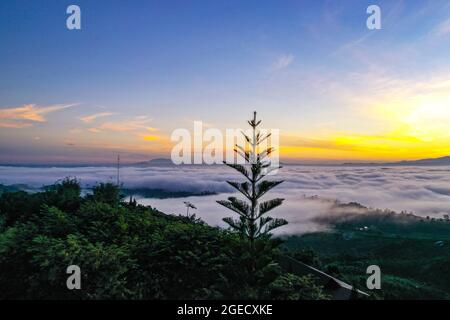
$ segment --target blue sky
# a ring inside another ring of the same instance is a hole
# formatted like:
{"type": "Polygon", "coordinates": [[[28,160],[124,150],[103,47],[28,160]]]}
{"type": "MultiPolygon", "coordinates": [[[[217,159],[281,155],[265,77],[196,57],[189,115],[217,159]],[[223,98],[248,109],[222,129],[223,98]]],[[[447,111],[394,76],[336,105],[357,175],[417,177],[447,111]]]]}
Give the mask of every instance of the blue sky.
{"type": "Polygon", "coordinates": [[[201,120],[217,128],[242,127],[252,110],[258,109],[267,127],[281,128],[285,155],[297,159],[368,159],[415,158],[430,155],[443,155],[450,151],[448,147],[435,149],[450,140],[441,140],[449,115],[446,111],[450,49],[450,2],[437,0],[421,1],[213,1],[16,1],[0,1],[0,146],[2,162],[64,161],[107,161],[114,152],[123,152],[130,160],[166,156],[170,148],[169,137],[172,130],[181,127],[192,128],[192,120],[201,120]],[[65,26],[66,8],[71,4],[80,5],[82,17],[82,30],[69,31],[65,26]],[[371,31],[366,28],[366,8],[371,4],[380,5],[382,12],[382,29],[371,31]],[[440,118],[439,130],[430,127],[440,118]],[[421,112],[431,116],[424,124],[421,112]],[[141,139],[150,135],[156,139],[141,139]]]}

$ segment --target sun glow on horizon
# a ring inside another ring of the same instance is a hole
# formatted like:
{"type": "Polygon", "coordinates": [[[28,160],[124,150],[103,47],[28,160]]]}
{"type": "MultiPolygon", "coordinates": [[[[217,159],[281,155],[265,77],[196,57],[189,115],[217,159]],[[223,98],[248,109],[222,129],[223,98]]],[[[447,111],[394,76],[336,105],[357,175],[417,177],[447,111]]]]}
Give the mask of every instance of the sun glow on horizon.
{"type": "MultiPolygon", "coordinates": [[[[382,99],[378,98],[373,100],[387,101],[383,103],[379,103],[371,107],[367,121],[375,120],[383,124],[380,130],[374,133],[342,132],[331,132],[319,139],[299,139],[300,134],[292,133],[283,139],[281,139],[282,145],[280,149],[281,156],[288,158],[307,158],[331,160],[341,159],[364,160],[408,160],[424,158],[445,156],[450,155],[450,93],[445,92],[414,94],[408,96],[382,99]]],[[[314,137],[315,133],[309,133],[307,137],[314,137]]],[[[445,89],[449,89],[447,84],[445,89]]]]}

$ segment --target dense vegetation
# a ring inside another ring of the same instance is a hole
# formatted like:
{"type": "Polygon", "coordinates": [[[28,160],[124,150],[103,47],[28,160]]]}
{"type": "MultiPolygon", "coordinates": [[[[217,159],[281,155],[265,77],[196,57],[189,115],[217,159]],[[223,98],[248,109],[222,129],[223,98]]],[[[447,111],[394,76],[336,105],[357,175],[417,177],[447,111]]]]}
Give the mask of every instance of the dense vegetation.
{"type": "Polygon", "coordinates": [[[172,191],[161,189],[155,188],[157,189],[141,188],[133,188],[123,189],[122,187],[121,191],[124,195],[128,196],[148,198],[164,199],[171,198],[181,198],[193,196],[203,196],[214,195],[217,193],[206,191],[201,192],[189,191],[172,191]]]}
{"type": "Polygon", "coordinates": [[[211,227],[194,217],[169,216],[149,207],[137,205],[135,201],[124,201],[117,187],[110,184],[100,184],[93,189],[92,193],[82,196],[79,183],[73,179],[67,179],[38,193],[6,192],[0,196],[0,289],[0,299],[219,299],[223,298],[234,299],[320,299],[326,297],[311,277],[300,277],[283,272],[276,262],[279,242],[263,236],[254,243],[256,251],[249,251],[249,243],[236,232],[211,227]],[[68,290],[66,286],[66,268],[70,265],[80,265],[82,275],[81,290],[68,290]]]}
{"type": "Polygon", "coordinates": [[[263,237],[256,242],[256,251],[249,250],[249,243],[238,232],[211,227],[194,217],[166,215],[153,208],[139,205],[134,201],[125,201],[115,186],[110,184],[100,184],[83,197],[77,180],[66,179],[37,193],[29,193],[13,188],[3,188],[0,200],[0,299],[220,299],[224,298],[237,299],[320,299],[327,298],[311,277],[300,277],[284,272],[277,263],[277,257],[284,252],[367,292],[375,299],[450,299],[450,274],[447,269],[450,264],[450,220],[421,218],[408,214],[397,214],[388,211],[370,210],[355,204],[338,204],[342,214],[322,217],[316,221],[328,226],[330,231],[287,237],[281,241],[263,237]],[[366,287],[366,267],[372,264],[380,265],[382,272],[382,290],[369,291],[366,287]],[[67,277],[66,268],[73,264],[81,266],[82,290],[68,290],[66,286],[67,277]]]}
{"type": "Polygon", "coordinates": [[[0,197],[3,193],[10,192],[15,192],[20,190],[19,186],[7,186],[0,184],[0,197]]]}
{"type": "Polygon", "coordinates": [[[450,259],[450,221],[442,219],[421,218],[410,214],[396,214],[390,211],[369,210],[356,204],[341,204],[341,208],[356,209],[361,210],[360,213],[326,217],[321,220],[333,229],[328,232],[320,232],[286,238],[283,246],[291,251],[295,251],[294,255],[297,259],[314,266],[364,291],[368,292],[366,285],[366,267],[374,264],[380,266],[382,273],[382,285],[381,290],[370,291],[372,298],[380,299],[450,299],[450,275],[449,271],[450,259]]]}

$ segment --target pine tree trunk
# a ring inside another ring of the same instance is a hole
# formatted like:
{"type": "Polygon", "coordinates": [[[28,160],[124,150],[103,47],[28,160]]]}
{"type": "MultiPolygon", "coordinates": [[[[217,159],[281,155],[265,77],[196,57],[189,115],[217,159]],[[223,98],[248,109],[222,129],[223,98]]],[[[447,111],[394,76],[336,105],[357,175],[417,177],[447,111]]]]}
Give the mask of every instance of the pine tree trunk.
{"type": "MultiPolygon", "coordinates": [[[[256,178],[254,172],[253,167],[257,165],[256,147],[257,143],[256,138],[256,128],[254,125],[252,128],[253,132],[252,149],[251,165],[252,169],[252,182],[251,180],[252,188],[251,214],[251,219],[250,223],[251,231],[250,243],[251,247],[251,253],[254,258],[252,260],[251,270],[252,274],[256,271],[256,256],[255,243],[256,219],[257,209],[256,178]]],[[[256,116],[253,120],[256,121],[256,116]]]]}

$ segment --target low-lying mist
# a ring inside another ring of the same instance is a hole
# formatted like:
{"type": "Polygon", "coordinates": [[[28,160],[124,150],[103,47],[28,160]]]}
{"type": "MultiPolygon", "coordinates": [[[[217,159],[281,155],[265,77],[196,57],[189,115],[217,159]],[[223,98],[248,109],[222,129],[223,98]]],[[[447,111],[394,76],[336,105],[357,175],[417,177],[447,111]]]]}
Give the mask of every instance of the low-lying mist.
{"type": "MultiPolygon", "coordinates": [[[[281,197],[286,199],[284,204],[273,211],[272,215],[285,218],[291,223],[279,231],[286,233],[296,233],[314,230],[321,227],[310,220],[319,215],[333,214],[330,201],[316,201],[302,196],[316,196],[327,199],[337,199],[342,202],[357,202],[369,207],[411,212],[423,216],[439,217],[450,212],[450,167],[359,167],[325,166],[316,167],[308,166],[286,166],[280,170],[278,174],[270,179],[281,179],[286,181],[264,197],[268,198],[281,197]]],[[[123,167],[120,171],[120,179],[124,188],[131,189],[138,188],[161,189],[171,191],[216,192],[218,195],[189,197],[189,201],[197,206],[195,213],[209,223],[215,225],[222,225],[221,218],[233,214],[214,201],[230,196],[233,190],[226,184],[225,180],[241,180],[242,178],[231,169],[224,166],[168,166],[166,167],[123,167]]],[[[112,167],[33,168],[27,167],[6,167],[0,167],[0,183],[5,185],[24,184],[32,188],[38,188],[69,176],[78,178],[84,188],[88,188],[100,182],[116,182],[116,169],[112,167]]],[[[185,214],[184,202],[186,198],[168,199],[142,199],[138,201],[153,206],[166,213],[185,214]]]]}

